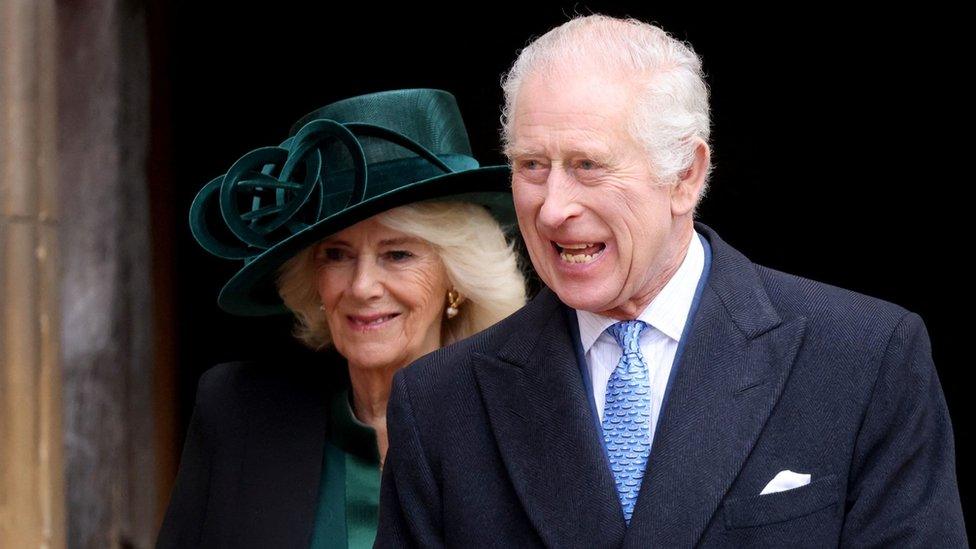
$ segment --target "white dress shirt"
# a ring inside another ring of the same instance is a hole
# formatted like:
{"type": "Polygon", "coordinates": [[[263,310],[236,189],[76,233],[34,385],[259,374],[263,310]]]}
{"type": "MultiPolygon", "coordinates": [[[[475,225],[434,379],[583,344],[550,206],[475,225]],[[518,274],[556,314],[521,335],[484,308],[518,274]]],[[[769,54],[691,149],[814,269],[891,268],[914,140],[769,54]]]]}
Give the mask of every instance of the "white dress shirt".
{"type": "MultiPolygon", "coordinates": [[[[649,369],[650,387],[650,438],[653,439],[667,384],[678,347],[704,266],[704,248],[696,231],[691,239],[682,264],[660,292],[638,317],[648,325],[641,333],[639,343],[645,361],[649,369]]],[[[620,321],[577,309],[577,315],[582,346],[590,376],[596,408],[602,423],[606,396],[606,388],[611,375],[622,355],[622,349],[606,329],[620,321]]]]}

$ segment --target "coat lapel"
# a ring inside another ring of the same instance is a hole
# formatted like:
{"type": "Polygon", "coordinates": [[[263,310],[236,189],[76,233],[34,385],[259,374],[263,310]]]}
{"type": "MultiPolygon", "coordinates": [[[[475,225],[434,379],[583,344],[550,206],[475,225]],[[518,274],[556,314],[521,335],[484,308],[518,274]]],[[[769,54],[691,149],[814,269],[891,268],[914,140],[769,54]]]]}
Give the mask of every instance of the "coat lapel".
{"type": "Polygon", "coordinates": [[[503,461],[524,509],[541,537],[548,546],[618,546],[624,542],[625,526],[615,489],[578,366],[562,306],[550,290],[544,289],[536,299],[522,311],[524,318],[497,356],[475,355],[475,373],[503,461]]]}
{"type": "Polygon", "coordinates": [[[805,324],[804,317],[784,319],[777,314],[763,288],[752,263],[722,241],[707,227],[700,225],[696,229],[708,239],[712,249],[712,267],[680,361],[675,367],[673,386],[658,426],[647,469],[626,540],[627,547],[666,546],[694,546],[699,540],[743,465],[784,387],[803,336],[805,324]]]}
{"type": "Polygon", "coordinates": [[[297,369],[294,374],[269,376],[262,385],[251,391],[246,443],[240,475],[240,490],[238,500],[240,521],[236,530],[238,545],[244,547],[308,547],[317,507],[327,425],[327,393],[330,383],[322,376],[309,373],[331,369],[332,364],[306,364],[304,371],[297,369]]]}

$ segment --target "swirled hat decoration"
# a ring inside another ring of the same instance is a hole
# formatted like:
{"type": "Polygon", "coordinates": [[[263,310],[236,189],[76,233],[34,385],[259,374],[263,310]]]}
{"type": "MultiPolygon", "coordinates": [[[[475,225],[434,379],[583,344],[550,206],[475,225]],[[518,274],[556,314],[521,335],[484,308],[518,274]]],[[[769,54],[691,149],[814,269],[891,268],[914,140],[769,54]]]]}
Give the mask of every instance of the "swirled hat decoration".
{"type": "Polygon", "coordinates": [[[244,265],[221,290],[217,304],[227,312],[249,317],[287,312],[276,291],[275,274],[285,262],[306,247],[353,224],[398,206],[429,199],[461,200],[484,205],[505,228],[515,225],[508,166],[481,167],[472,155],[469,142],[454,96],[442,90],[416,89],[381,92],[342,100],[310,113],[293,126],[291,136],[277,146],[262,147],[249,152],[233,163],[225,175],[213,179],[202,188],[191,205],[189,218],[192,235],[205,250],[220,258],[244,261],[244,265]]]}

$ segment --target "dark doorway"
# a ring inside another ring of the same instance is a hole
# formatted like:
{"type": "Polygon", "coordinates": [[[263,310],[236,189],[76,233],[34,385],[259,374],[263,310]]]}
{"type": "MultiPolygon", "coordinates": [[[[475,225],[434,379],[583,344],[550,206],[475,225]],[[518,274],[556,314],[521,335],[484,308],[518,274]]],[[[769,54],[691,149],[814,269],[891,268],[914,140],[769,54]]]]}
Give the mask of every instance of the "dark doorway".
{"type": "MultiPolygon", "coordinates": [[[[958,464],[973,462],[962,362],[964,337],[953,313],[964,281],[958,258],[965,207],[953,198],[962,178],[956,167],[963,148],[952,140],[955,105],[963,104],[956,62],[949,58],[959,45],[945,29],[954,19],[951,15],[815,13],[735,13],[710,16],[694,8],[655,10],[642,1],[589,9],[613,15],[629,15],[658,23],[678,37],[690,41],[703,58],[712,94],[716,170],[699,216],[755,262],[892,301],[922,315],[929,329],[942,382],[956,428],[958,464]]],[[[159,237],[171,237],[172,256],[160,267],[172,280],[168,326],[176,378],[172,398],[177,442],[190,415],[197,377],[208,367],[226,360],[272,355],[283,361],[303,352],[290,336],[290,319],[237,319],[216,309],[216,294],[237,266],[210,257],[194,244],[185,221],[189,205],[198,189],[251,149],[280,142],[302,114],[341,98],[379,90],[414,87],[444,88],[457,96],[477,157],[484,163],[503,163],[498,143],[499,78],[525,41],[565,20],[568,14],[589,11],[583,4],[556,6],[528,3],[434,10],[410,4],[391,8],[369,3],[275,3],[252,7],[244,3],[177,2],[153,8],[154,186],[167,206],[158,211],[159,237]]],[[[968,507],[972,472],[960,468],[964,507],[968,507]]]]}

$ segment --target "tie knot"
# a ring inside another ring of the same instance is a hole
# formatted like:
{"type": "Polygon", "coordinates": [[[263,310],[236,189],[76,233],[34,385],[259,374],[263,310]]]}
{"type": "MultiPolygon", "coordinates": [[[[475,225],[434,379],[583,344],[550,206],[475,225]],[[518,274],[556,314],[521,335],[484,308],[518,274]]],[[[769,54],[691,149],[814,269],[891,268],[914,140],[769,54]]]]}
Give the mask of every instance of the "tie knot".
{"type": "Polygon", "coordinates": [[[639,320],[630,320],[616,323],[607,329],[620,346],[625,354],[639,352],[639,338],[642,331],[648,325],[644,322],[639,320]]]}

